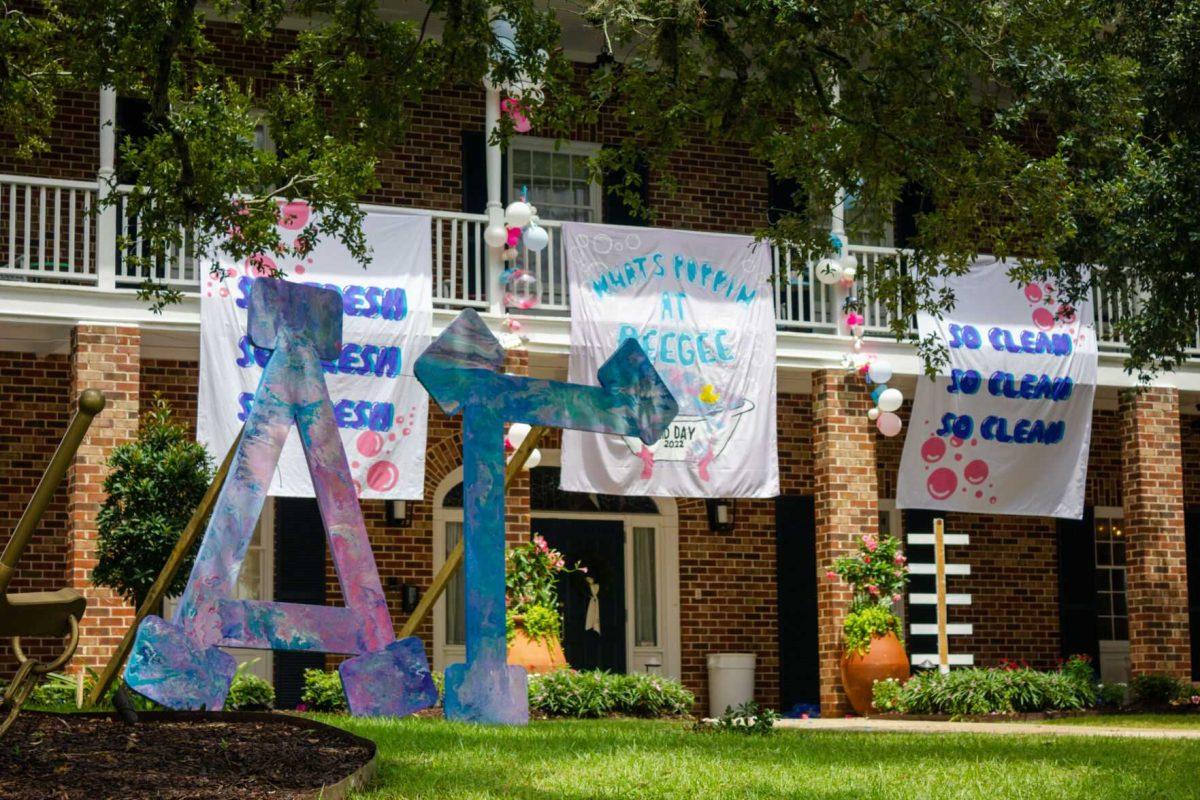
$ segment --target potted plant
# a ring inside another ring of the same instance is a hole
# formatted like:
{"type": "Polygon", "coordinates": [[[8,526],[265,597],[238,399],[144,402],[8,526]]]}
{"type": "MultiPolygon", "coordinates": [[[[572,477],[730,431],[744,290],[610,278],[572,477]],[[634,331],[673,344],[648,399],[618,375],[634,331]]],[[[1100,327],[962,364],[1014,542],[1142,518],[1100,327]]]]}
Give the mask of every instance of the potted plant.
{"type": "Polygon", "coordinates": [[[901,621],[893,610],[893,605],[900,600],[908,579],[908,569],[905,556],[899,550],[899,542],[891,536],[863,535],[856,553],[838,558],[826,576],[832,580],[844,580],[852,586],[853,598],[843,626],[843,653],[841,672],[843,686],[855,711],[864,715],[871,710],[874,681],[892,678],[902,681],[909,677],[909,665],[903,642],[901,621]]]}
{"type": "Polygon", "coordinates": [[[524,666],[530,673],[542,673],[568,666],[561,646],[561,617],[557,586],[558,576],[573,572],[586,573],[586,568],[579,564],[568,566],[562,554],[549,546],[543,537],[536,535],[528,543],[512,548],[506,553],[506,582],[508,663],[524,666]]]}

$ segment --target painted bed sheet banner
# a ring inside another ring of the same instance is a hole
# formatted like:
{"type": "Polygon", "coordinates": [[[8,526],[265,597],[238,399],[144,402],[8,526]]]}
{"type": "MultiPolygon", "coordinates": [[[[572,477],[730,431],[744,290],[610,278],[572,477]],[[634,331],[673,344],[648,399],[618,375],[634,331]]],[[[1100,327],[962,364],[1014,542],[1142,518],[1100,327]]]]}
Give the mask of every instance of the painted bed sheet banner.
{"type": "MultiPolygon", "coordinates": [[[[419,215],[368,213],[364,221],[364,233],[373,258],[364,268],[339,241],[323,240],[302,262],[277,264],[290,281],[317,285],[337,291],[343,299],[343,339],[337,358],[321,362],[355,485],[363,498],[419,499],[423,496],[428,395],[412,374],[414,362],[430,341],[432,323],[430,218],[419,215]]],[[[247,301],[253,281],[272,260],[260,255],[240,263],[223,261],[224,279],[205,274],[201,306],[201,359],[197,437],[219,462],[245,421],[270,352],[254,347],[247,335],[247,301]]],[[[269,493],[275,496],[314,497],[313,487],[294,426],[283,450],[269,493]]],[[[296,236],[308,220],[308,206],[294,202],[281,209],[280,227],[285,238],[296,236]]]]}
{"type": "Polygon", "coordinates": [[[678,402],[679,414],[661,438],[648,447],[637,439],[564,430],[561,485],[564,490],[610,494],[691,497],[774,497],[779,491],[776,424],[776,333],[770,286],[770,250],[750,237],[568,222],[563,228],[570,293],[571,324],[569,381],[594,384],[598,369],[625,339],[637,338],[678,402]]]}
{"type": "Polygon", "coordinates": [[[947,282],[957,301],[954,309],[942,319],[920,314],[917,324],[922,338],[935,334],[948,346],[949,362],[935,380],[920,378],[902,456],[897,493],[898,507],[1081,519],[1082,515],[1098,358],[1094,329],[1079,321],[1092,319],[1090,306],[1070,309],[1058,302],[1053,285],[1043,282],[1017,285],[1006,274],[1010,264],[982,258],[964,275],[947,282]]]}

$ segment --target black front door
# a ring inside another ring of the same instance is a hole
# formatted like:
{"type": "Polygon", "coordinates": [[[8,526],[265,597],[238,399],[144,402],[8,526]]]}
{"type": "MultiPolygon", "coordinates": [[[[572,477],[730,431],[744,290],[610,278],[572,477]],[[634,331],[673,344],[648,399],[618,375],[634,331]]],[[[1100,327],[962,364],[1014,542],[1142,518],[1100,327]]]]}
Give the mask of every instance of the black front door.
{"type": "Polygon", "coordinates": [[[573,668],[581,670],[602,669],[618,673],[626,672],[626,630],[624,528],[622,521],[546,519],[536,518],[532,520],[532,533],[542,535],[551,547],[561,552],[569,566],[579,562],[589,570],[586,574],[574,572],[559,577],[559,590],[563,627],[562,643],[567,661],[573,668]],[[598,587],[597,593],[599,632],[588,628],[588,608],[593,594],[588,578],[598,587]]]}
{"type": "MultiPolygon", "coordinates": [[[[274,601],[318,605],[325,605],[326,537],[317,502],[314,498],[275,498],[275,574],[274,601]]],[[[299,703],[303,684],[303,674],[306,669],[322,669],[325,665],[325,655],[320,653],[276,651],[272,660],[277,709],[292,709],[299,703]]]]}
{"type": "Polygon", "coordinates": [[[820,689],[818,635],[816,592],[817,569],[815,543],[815,508],[812,496],[781,496],[776,499],[777,592],[780,659],[779,666],[780,704],[785,713],[799,707],[819,705],[820,689]]]}
{"type": "Polygon", "coordinates": [[[1192,669],[1192,681],[1200,681],[1200,509],[1190,509],[1186,516],[1186,558],[1192,669]]]}

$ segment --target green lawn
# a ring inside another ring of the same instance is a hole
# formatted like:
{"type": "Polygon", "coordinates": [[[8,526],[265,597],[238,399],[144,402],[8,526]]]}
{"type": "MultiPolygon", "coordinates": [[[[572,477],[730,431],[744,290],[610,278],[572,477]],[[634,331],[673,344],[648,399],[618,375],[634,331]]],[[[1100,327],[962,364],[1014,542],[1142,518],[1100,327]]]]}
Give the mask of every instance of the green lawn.
{"type": "Polygon", "coordinates": [[[1047,721],[1052,724],[1142,728],[1177,728],[1200,729],[1200,713],[1174,714],[1139,714],[1118,714],[1061,718],[1047,721]]]}
{"type": "Polygon", "coordinates": [[[1098,800],[1109,798],[1200,798],[1200,741],[1030,736],[870,734],[782,731],[770,737],[751,738],[736,734],[694,734],[682,723],[634,721],[541,721],[519,729],[464,725],[431,720],[374,720],[323,716],[319,717],[379,743],[380,780],[374,789],[356,798],[528,798],[532,800],[599,798],[838,798],[843,800],[957,798],[1082,798],[1098,800]]]}

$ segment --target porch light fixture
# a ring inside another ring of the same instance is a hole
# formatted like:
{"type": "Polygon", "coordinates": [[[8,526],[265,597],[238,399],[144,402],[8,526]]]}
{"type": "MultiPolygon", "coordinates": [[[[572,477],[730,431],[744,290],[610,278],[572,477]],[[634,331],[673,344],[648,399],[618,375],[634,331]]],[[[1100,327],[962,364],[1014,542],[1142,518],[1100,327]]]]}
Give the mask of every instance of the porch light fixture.
{"type": "Polygon", "coordinates": [[[734,524],[733,501],[724,499],[707,499],[706,504],[709,528],[713,533],[727,533],[733,530],[734,524]]]}
{"type": "Polygon", "coordinates": [[[409,523],[407,516],[407,508],[405,500],[389,500],[386,504],[386,518],[389,525],[400,527],[407,527],[409,523]]]}

